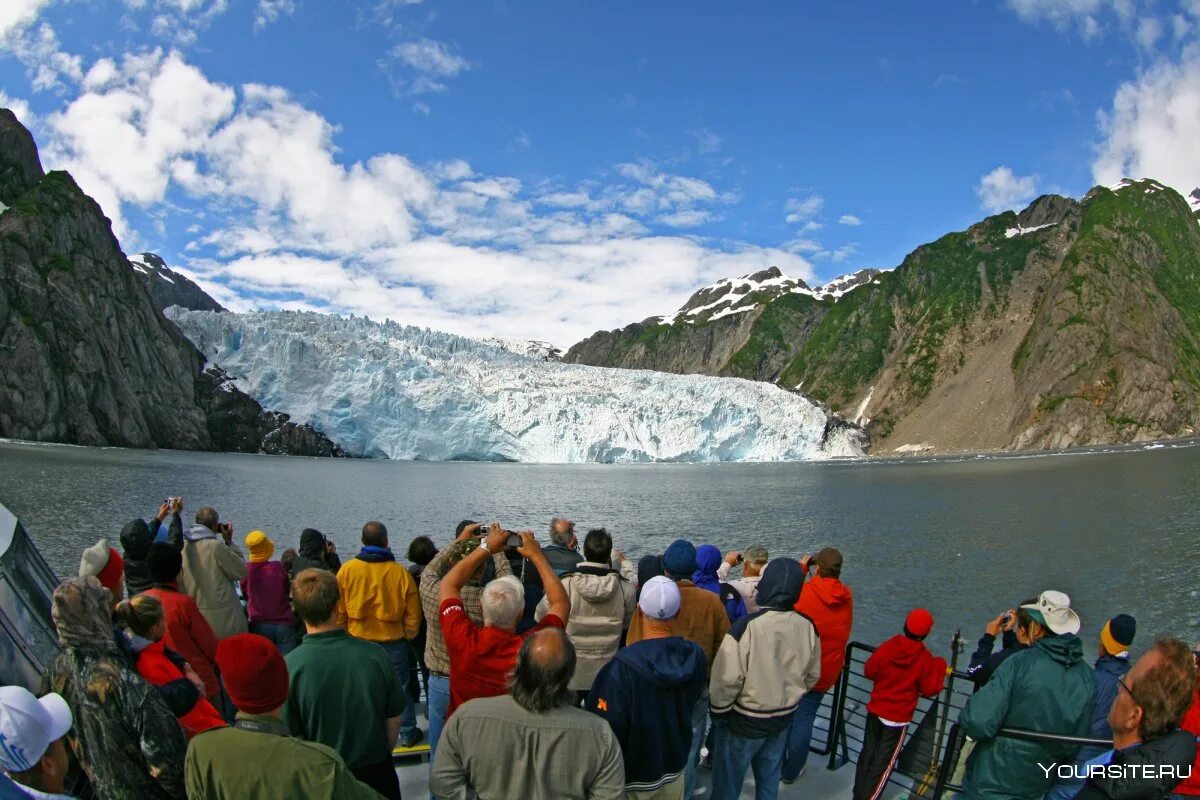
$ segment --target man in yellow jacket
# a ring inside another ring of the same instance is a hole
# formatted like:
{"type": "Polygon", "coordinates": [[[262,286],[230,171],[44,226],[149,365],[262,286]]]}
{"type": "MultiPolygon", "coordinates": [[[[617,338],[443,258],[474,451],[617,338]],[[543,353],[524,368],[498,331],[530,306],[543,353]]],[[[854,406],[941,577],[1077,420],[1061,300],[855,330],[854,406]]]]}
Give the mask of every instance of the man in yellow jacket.
{"type": "MultiPolygon", "coordinates": [[[[337,575],[340,590],[339,619],[351,636],[376,643],[383,647],[402,685],[407,683],[409,671],[414,663],[414,652],[409,642],[418,636],[422,614],[418,588],[407,569],[396,561],[388,545],[387,529],[381,522],[372,521],[363,526],[361,537],[363,547],[356,557],[343,564],[337,575]]],[[[415,708],[410,702],[401,716],[400,747],[413,747],[424,735],[416,726],[415,708]]]]}

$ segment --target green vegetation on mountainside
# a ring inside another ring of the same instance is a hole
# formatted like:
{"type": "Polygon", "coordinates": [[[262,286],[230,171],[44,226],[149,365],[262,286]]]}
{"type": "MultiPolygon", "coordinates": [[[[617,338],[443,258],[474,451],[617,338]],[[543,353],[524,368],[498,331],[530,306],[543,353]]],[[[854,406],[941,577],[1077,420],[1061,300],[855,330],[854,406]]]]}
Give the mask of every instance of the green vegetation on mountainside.
{"type": "Polygon", "coordinates": [[[902,348],[903,378],[909,383],[908,399],[916,403],[928,394],[936,374],[946,337],[954,328],[967,322],[984,305],[991,308],[1003,303],[1014,276],[1025,266],[1031,253],[1043,245],[1046,236],[1035,233],[1006,239],[1005,230],[1016,225],[1016,215],[1010,212],[989,219],[967,231],[949,234],[912,252],[894,272],[881,274],[875,283],[861,287],[838,301],[781,376],[781,383],[792,386],[803,382],[805,392],[840,409],[872,382],[894,349],[902,348]]]}
{"type": "Polygon", "coordinates": [[[808,295],[786,294],[768,303],[754,323],[747,341],[730,359],[723,369],[721,374],[760,380],[773,380],[780,367],[788,363],[798,340],[833,303],[829,301],[820,301],[808,295]]]}

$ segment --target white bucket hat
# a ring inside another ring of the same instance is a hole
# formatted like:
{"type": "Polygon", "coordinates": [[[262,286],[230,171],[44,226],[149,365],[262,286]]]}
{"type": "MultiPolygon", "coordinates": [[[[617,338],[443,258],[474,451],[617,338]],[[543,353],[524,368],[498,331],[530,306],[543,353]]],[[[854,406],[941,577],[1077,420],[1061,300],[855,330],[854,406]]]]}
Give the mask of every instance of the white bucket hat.
{"type": "Polygon", "coordinates": [[[1035,620],[1054,634],[1077,634],[1081,624],[1078,614],[1070,608],[1070,597],[1061,591],[1047,590],[1040,595],[1035,603],[1028,605],[1020,606],[1035,620]]]}

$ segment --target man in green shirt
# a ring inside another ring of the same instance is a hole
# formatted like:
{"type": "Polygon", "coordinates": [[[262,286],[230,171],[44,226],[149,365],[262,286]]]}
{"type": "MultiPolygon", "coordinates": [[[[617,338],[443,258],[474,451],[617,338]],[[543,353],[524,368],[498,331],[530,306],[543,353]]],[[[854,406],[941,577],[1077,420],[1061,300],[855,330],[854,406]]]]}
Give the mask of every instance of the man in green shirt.
{"type": "Polygon", "coordinates": [[[238,711],[234,727],[212,729],[194,736],[188,747],[184,772],[188,800],[244,800],[248,798],[305,798],[309,800],[379,800],[377,793],[354,777],[334,750],[326,746],[290,738],[279,714],[288,694],[287,667],[275,644],[260,635],[245,633],[220,641],[216,656],[227,692],[238,711]]]}
{"type": "Polygon", "coordinates": [[[335,576],[328,571],[314,569],[301,572],[293,581],[292,592],[295,612],[304,622],[308,633],[302,644],[286,656],[290,687],[283,717],[293,737],[324,744],[336,750],[356,777],[388,800],[400,800],[400,789],[391,756],[401,728],[401,715],[409,701],[384,649],[377,644],[350,636],[338,623],[339,585],[335,576]]]}

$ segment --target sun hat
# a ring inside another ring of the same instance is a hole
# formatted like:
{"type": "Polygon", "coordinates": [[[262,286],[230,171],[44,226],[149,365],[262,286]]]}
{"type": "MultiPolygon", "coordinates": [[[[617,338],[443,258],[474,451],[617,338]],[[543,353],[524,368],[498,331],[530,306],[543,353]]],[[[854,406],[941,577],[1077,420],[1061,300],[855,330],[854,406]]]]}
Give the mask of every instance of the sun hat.
{"type": "Polygon", "coordinates": [[[249,553],[248,562],[253,563],[261,563],[269,561],[275,549],[274,544],[264,532],[260,530],[250,531],[244,540],[249,553]]]}
{"type": "Polygon", "coordinates": [[[1054,634],[1077,634],[1080,628],[1080,619],[1078,615],[1070,606],[1070,597],[1062,592],[1054,590],[1046,590],[1040,594],[1036,603],[1020,606],[1037,622],[1054,634]]]}
{"type": "Polygon", "coordinates": [[[1136,634],[1136,621],[1132,616],[1125,614],[1119,614],[1108,621],[1102,629],[1100,635],[1100,642],[1108,654],[1116,656],[1127,652],[1136,634]]]}
{"type": "Polygon", "coordinates": [[[39,699],[23,687],[15,686],[0,687],[0,743],[0,768],[12,774],[31,770],[54,742],[63,737],[72,727],[72,716],[67,703],[59,694],[51,693],[39,699]]]}
{"type": "Polygon", "coordinates": [[[638,605],[644,615],[655,619],[664,620],[672,619],[678,614],[681,604],[681,595],[678,587],[674,581],[664,576],[654,576],[643,587],[638,601],[638,605]]]}

